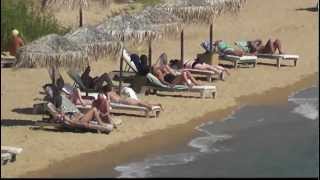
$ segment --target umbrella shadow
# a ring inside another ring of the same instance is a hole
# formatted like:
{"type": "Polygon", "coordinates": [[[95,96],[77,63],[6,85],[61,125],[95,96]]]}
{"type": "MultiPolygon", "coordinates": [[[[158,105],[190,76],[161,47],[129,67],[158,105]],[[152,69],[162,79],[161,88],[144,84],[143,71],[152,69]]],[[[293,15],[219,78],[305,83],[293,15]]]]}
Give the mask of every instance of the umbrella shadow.
{"type": "Polygon", "coordinates": [[[188,95],[181,95],[167,94],[161,94],[157,93],[156,95],[162,97],[168,97],[183,98],[197,99],[201,99],[201,97],[188,95]]]}
{"type": "Polygon", "coordinates": [[[4,127],[19,126],[31,126],[35,125],[36,122],[31,120],[26,120],[10,119],[2,119],[1,122],[1,127],[4,126],[4,127]]]}
{"type": "Polygon", "coordinates": [[[145,115],[134,114],[118,112],[112,112],[113,115],[117,117],[120,116],[125,116],[134,117],[141,118],[145,118],[145,115]]]}
{"type": "Polygon", "coordinates": [[[314,12],[318,12],[318,7],[316,6],[312,7],[302,8],[297,8],[296,11],[307,11],[314,12]]]}
{"type": "MultiPolygon", "coordinates": [[[[206,77],[202,77],[199,76],[194,78],[197,80],[204,81],[206,81],[204,82],[208,81],[206,77]]],[[[216,77],[213,77],[212,79],[213,81],[217,81],[220,79],[216,77]]]]}
{"type": "MultiPolygon", "coordinates": [[[[259,62],[256,64],[261,65],[270,66],[277,67],[277,65],[272,63],[269,63],[259,62]]],[[[280,67],[286,67],[293,66],[295,65],[290,65],[280,64],[280,67]]]]}
{"type": "Polygon", "coordinates": [[[34,115],[35,113],[34,114],[33,108],[16,108],[11,111],[17,113],[21,114],[34,115]]]}
{"type": "Polygon", "coordinates": [[[58,133],[62,133],[66,132],[71,133],[76,133],[83,134],[89,132],[95,133],[97,131],[91,130],[85,130],[74,128],[75,129],[63,127],[53,127],[49,128],[47,127],[33,126],[35,127],[30,127],[31,130],[40,131],[44,131],[58,133]]]}

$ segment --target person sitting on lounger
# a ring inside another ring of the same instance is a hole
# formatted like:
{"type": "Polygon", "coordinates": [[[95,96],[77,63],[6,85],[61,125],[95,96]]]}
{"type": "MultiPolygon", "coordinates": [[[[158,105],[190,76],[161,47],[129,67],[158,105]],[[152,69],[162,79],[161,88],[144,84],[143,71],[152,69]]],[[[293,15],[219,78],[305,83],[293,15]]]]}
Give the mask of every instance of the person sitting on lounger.
{"type": "Polygon", "coordinates": [[[95,89],[97,90],[101,88],[104,81],[105,82],[108,84],[112,84],[112,80],[111,79],[107,73],[102,74],[104,75],[98,76],[97,76],[93,78],[90,76],[91,68],[92,67],[88,66],[87,67],[84,72],[81,76],[81,79],[86,87],[90,89],[95,89]]]}
{"type": "Polygon", "coordinates": [[[269,39],[265,45],[262,44],[262,40],[260,39],[255,39],[257,40],[249,41],[247,42],[250,53],[260,53],[271,54],[275,54],[278,49],[279,54],[283,54],[282,48],[281,47],[281,43],[279,39],[275,39],[273,42],[272,39],[269,39]]]}
{"type": "Polygon", "coordinates": [[[218,40],[214,42],[213,45],[218,51],[220,53],[225,55],[229,55],[240,56],[240,57],[246,55],[251,55],[251,54],[239,49],[236,49],[234,48],[226,42],[221,40],[218,40]]]}
{"type": "MultiPolygon", "coordinates": [[[[85,127],[89,127],[89,122],[94,120],[95,119],[98,123],[100,125],[108,127],[112,126],[113,127],[111,123],[110,122],[104,123],[106,122],[103,122],[97,109],[98,108],[92,107],[91,109],[84,114],[83,114],[78,111],[67,111],[59,112],[56,117],[53,118],[58,121],[63,121],[70,124],[71,125],[84,125],[85,127]],[[62,112],[72,112],[67,115],[64,113],[62,112]]],[[[57,103],[56,107],[59,109],[66,109],[68,105],[68,99],[64,98],[64,96],[60,94],[55,97],[54,98],[57,103]]]]}
{"type": "Polygon", "coordinates": [[[111,101],[109,102],[119,103],[129,105],[136,105],[144,107],[148,109],[148,110],[152,110],[153,106],[159,106],[163,111],[163,108],[161,104],[153,104],[146,102],[141,101],[141,100],[128,97],[129,98],[124,98],[120,97],[117,93],[113,91],[113,87],[110,85],[108,84],[102,87],[102,92],[105,97],[102,96],[102,98],[106,98],[107,99],[111,101]]]}
{"type": "Polygon", "coordinates": [[[183,85],[185,84],[191,87],[194,85],[199,85],[199,84],[191,74],[189,71],[185,71],[183,70],[180,75],[177,75],[173,69],[168,65],[167,55],[164,53],[162,53],[159,58],[156,64],[152,66],[154,75],[163,83],[171,87],[175,86],[176,85],[183,85]]]}

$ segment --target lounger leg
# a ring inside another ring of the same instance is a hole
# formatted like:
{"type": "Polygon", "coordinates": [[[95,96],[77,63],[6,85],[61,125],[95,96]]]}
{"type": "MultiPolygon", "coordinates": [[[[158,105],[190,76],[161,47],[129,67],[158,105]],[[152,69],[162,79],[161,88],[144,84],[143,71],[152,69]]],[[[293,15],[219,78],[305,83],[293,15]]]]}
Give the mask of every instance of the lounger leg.
{"type": "Polygon", "coordinates": [[[214,100],[216,96],[216,92],[212,92],[212,97],[214,100]]]}
{"type": "Polygon", "coordinates": [[[150,111],[145,111],[145,115],[148,119],[150,117],[149,112],[150,111]]]}
{"type": "Polygon", "coordinates": [[[294,62],[294,66],[297,66],[297,59],[295,59],[294,62]]]}
{"type": "Polygon", "coordinates": [[[202,91],[200,93],[201,98],[204,99],[205,95],[205,93],[206,92],[202,91]]]}
{"type": "Polygon", "coordinates": [[[238,61],[235,61],[234,64],[234,68],[237,69],[238,63],[238,61]]]}
{"type": "Polygon", "coordinates": [[[277,58],[277,67],[280,68],[280,58],[277,58]]]}
{"type": "Polygon", "coordinates": [[[253,63],[253,68],[257,67],[256,66],[256,62],[253,63]]]}
{"type": "Polygon", "coordinates": [[[207,76],[207,81],[210,82],[212,82],[212,76],[210,75],[207,76]]]}
{"type": "Polygon", "coordinates": [[[156,111],[156,116],[154,117],[158,118],[160,114],[160,111],[156,111]]]}

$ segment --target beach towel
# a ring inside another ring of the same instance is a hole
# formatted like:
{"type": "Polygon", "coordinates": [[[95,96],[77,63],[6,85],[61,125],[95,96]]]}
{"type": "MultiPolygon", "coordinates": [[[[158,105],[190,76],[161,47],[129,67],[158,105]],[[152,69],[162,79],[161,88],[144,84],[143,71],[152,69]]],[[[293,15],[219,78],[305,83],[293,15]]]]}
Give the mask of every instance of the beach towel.
{"type": "Polygon", "coordinates": [[[236,45],[243,50],[243,51],[248,52],[250,51],[248,41],[235,41],[235,45],[236,45]]]}

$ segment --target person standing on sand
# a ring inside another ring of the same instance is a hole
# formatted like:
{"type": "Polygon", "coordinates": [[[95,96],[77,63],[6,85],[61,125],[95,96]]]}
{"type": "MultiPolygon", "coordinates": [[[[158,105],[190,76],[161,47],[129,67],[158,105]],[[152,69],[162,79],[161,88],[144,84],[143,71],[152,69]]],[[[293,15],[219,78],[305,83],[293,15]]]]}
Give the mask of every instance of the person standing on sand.
{"type": "Polygon", "coordinates": [[[10,43],[9,48],[10,55],[15,56],[16,56],[17,49],[24,45],[24,41],[22,39],[19,35],[19,31],[15,29],[13,30],[12,31],[12,39],[10,43]]]}

